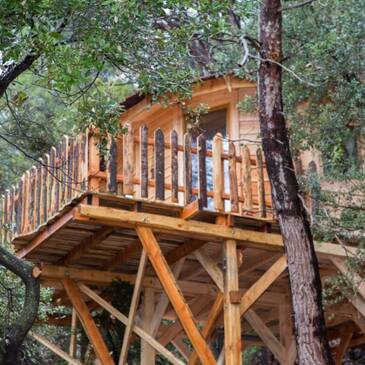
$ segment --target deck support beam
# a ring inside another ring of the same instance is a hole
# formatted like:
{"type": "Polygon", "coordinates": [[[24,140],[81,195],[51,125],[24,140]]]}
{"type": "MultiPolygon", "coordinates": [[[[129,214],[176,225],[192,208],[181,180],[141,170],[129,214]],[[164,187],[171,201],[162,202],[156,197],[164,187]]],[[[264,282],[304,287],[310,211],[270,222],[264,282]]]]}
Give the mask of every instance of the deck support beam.
{"type": "Polygon", "coordinates": [[[174,308],[179,319],[186,333],[198,355],[203,365],[217,364],[209,347],[202,336],[196,325],[191,312],[164,257],[157,241],[151,229],[147,228],[148,227],[137,226],[136,229],[138,236],[147,252],[150,261],[171,303],[174,308]]]}
{"type": "Polygon", "coordinates": [[[240,307],[239,302],[232,302],[230,293],[239,290],[238,266],[237,255],[237,243],[233,240],[227,240],[224,244],[224,260],[225,264],[224,277],[224,338],[225,360],[225,365],[237,365],[242,364],[241,347],[241,324],[240,307]]]}
{"type": "MultiPolygon", "coordinates": [[[[73,307],[72,311],[71,324],[71,332],[69,350],[69,354],[71,357],[75,357],[77,344],[77,313],[75,309],[73,307]]],[[[72,364],[70,363],[69,363],[70,365],[72,364]]]]}

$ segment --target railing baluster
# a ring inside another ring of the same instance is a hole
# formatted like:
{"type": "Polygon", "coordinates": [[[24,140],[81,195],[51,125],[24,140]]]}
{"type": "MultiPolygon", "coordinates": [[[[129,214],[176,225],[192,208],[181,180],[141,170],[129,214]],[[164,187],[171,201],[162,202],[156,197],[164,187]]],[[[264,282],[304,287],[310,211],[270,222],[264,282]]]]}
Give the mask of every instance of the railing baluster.
{"type": "Polygon", "coordinates": [[[9,233],[10,237],[9,236],[10,242],[12,239],[14,230],[15,216],[15,186],[12,186],[10,190],[10,217],[9,221],[10,221],[9,229],[9,233]]]}
{"type": "Polygon", "coordinates": [[[208,207],[207,192],[207,184],[206,161],[206,142],[205,138],[203,134],[202,134],[197,137],[198,159],[198,195],[200,202],[201,207],[208,207]]]}
{"type": "Polygon", "coordinates": [[[89,184],[88,178],[90,173],[89,168],[90,145],[89,138],[89,132],[88,130],[82,135],[80,145],[80,155],[82,163],[80,169],[79,177],[80,185],[80,190],[85,192],[88,188],[89,184]]]}
{"type": "Polygon", "coordinates": [[[156,199],[161,200],[165,200],[165,158],[164,139],[164,135],[161,129],[157,129],[154,134],[155,144],[155,195],[156,199]]]}
{"type": "Polygon", "coordinates": [[[148,127],[144,125],[140,127],[140,170],[141,192],[141,197],[144,198],[148,198],[148,127]]]}
{"type": "Polygon", "coordinates": [[[242,195],[244,200],[242,208],[242,214],[252,211],[252,193],[251,172],[251,168],[250,153],[249,149],[246,145],[241,147],[241,160],[242,158],[241,167],[241,189],[242,195]]]}
{"type": "Polygon", "coordinates": [[[50,158],[49,175],[50,175],[48,203],[49,211],[48,216],[52,218],[55,208],[56,204],[56,200],[55,196],[56,192],[57,180],[56,181],[57,171],[58,171],[56,167],[57,161],[57,151],[55,147],[51,148],[50,158]]]}
{"type": "Polygon", "coordinates": [[[192,155],[191,151],[192,147],[192,138],[190,133],[185,133],[184,138],[184,177],[185,199],[185,206],[193,201],[192,184],[192,155]]]}
{"type": "Polygon", "coordinates": [[[259,213],[260,217],[266,217],[265,193],[264,181],[263,168],[263,164],[262,151],[260,147],[256,150],[256,154],[257,176],[257,185],[258,197],[259,213]]]}
{"type": "Polygon", "coordinates": [[[128,123],[124,126],[127,130],[126,134],[124,134],[123,139],[123,153],[124,151],[123,158],[123,193],[126,195],[134,195],[134,186],[133,182],[134,174],[134,135],[133,130],[131,124],[128,123]]]}
{"type": "Polygon", "coordinates": [[[171,156],[170,155],[171,161],[171,201],[174,203],[178,203],[178,178],[179,174],[178,169],[178,136],[177,131],[173,129],[170,134],[170,140],[171,152],[170,150],[171,156]]]}
{"type": "Polygon", "coordinates": [[[8,242],[9,240],[9,198],[10,194],[9,190],[6,190],[5,192],[4,205],[4,232],[5,242],[8,242]]]}
{"type": "Polygon", "coordinates": [[[37,174],[36,181],[36,217],[35,228],[38,228],[41,223],[41,219],[43,219],[42,211],[43,205],[43,200],[42,202],[43,197],[42,190],[43,185],[42,182],[43,182],[42,173],[43,160],[41,159],[40,158],[40,163],[36,170],[36,176],[37,174]]]}
{"type": "Polygon", "coordinates": [[[28,232],[29,228],[29,199],[30,193],[29,195],[30,187],[30,172],[28,169],[25,174],[24,193],[24,200],[23,217],[23,221],[22,232],[24,233],[28,232]]]}
{"type": "Polygon", "coordinates": [[[66,201],[67,203],[71,201],[72,197],[73,187],[74,186],[73,181],[73,169],[74,161],[73,157],[74,147],[74,139],[70,137],[68,147],[68,156],[67,161],[68,159],[67,170],[67,196],[66,201]]]}
{"type": "Polygon", "coordinates": [[[28,211],[30,231],[33,231],[35,226],[35,218],[36,212],[35,214],[36,194],[36,168],[37,167],[33,166],[30,170],[30,185],[29,194],[30,200],[29,205],[29,209],[28,211]]]}
{"type": "Polygon", "coordinates": [[[5,199],[4,195],[1,195],[0,202],[0,214],[1,212],[0,221],[0,243],[3,245],[5,242],[5,208],[5,199]]]}
{"type": "Polygon", "coordinates": [[[224,211],[224,199],[223,201],[224,184],[223,167],[221,155],[222,155],[222,141],[223,137],[219,132],[214,136],[213,141],[212,151],[213,157],[213,170],[214,204],[216,210],[220,211],[224,211]]]}
{"type": "Polygon", "coordinates": [[[73,154],[73,172],[72,176],[73,180],[72,191],[72,198],[74,198],[79,195],[79,191],[81,187],[81,183],[79,173],[80,168],[81,170],[81,164],[82,164],[80,156],[80,151],[81,135],[78,135],[75,140],[73,154]]]}
{"type": "Polygon", "coordinates": [[[43,219],[42,224],[46,222],[47,222],[48,218],[49,203],[49,199],[50,179],[50,175],[49,171],[50,167],[50,155],[45,153],[44,157],[43,174],[43,219]]]}
{"type": "Polygon", "coordinates": [[[58,212],[60,208],[60,204],[62,188],[61,182],[62,184],[62,143],[59,143],[58,146],[56,153],[56,167],[55,174],[56,178],[55,185],[55,200],[54,213],[58,212]]]}
{"type": "Polygon", "coordinates": [[[236,165],[236,151],[235,146],[233,142],[229,142],[229,169],[230,191],[231,212],[236,213],[240,212],[239,211],[239,207],[238,186],[237,176],[236,165]]]}
{"type": "Polygon", "coordinates": [[[24,204],[24,202],[23,204],[24,192],[24,179],[25,179],[24,175],[23,175],[20,180],[18,186],[17,212],[16,229],[16,234],[18,235],[22,233],[23,208],[24,204]]]}
{"type": "Polygon", "coordinates": [[[107,175],[107,191],[114,194],[117,193],[117,145],[114,137],[110,136],[108,138],[108,142],[109,156],[108,156],[106,169],[107,175]]]}

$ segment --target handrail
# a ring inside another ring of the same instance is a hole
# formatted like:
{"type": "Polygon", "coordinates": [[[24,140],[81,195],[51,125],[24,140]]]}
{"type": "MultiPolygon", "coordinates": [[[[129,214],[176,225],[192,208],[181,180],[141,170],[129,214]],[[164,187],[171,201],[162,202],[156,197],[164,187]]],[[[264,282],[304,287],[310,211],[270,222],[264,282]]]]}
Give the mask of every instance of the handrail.
{"type": "Polygon", "coordinates": [[[40,160],[38,165],[31,168],[25,173],[16,185],[8,189],[0,201],[2,232],[2,240],[11,241],[14,237],[34,232],[58,214],[75,199],[89,192],[100,192],[128,196],[134,198],[173,203],[183,206],[189,204],[198,199],[200,208],[237,214],[263,217],[272,216],[272,206],[269,183],[260,147],[252,154],[248,146],[225,141],[219,133],[208,144],[203,134],[197,137],[189,133],[182,135],[183,144],[178,143],[179,137],[176,131],[172,130],[167,137],[161,129],[154,130],[152,139],[147,126],[142,125],[137,132],[128,124],[126,133],[117,137],[108,136],[108,157],[101,157],[97,147],[98,141],[97,133],[90,132],[82,133],[73,138],[64,136],[61,142],[40,160]]]}

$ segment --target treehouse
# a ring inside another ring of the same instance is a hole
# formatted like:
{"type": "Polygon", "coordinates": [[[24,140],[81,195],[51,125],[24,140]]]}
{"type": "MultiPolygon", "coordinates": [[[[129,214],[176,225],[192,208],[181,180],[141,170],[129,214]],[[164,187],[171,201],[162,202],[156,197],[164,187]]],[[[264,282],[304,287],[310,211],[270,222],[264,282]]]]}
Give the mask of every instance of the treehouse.
{"type": "MultiPolygon", "coordinates": [[[[286,258],[278,225],[273,208],[265,163],[260,146],[257,114],[240,111],[237,105],[246,96],[255,95],[256,84],[229,76],[206,80],[193,86],[192,98],[183,103],[170,95],[162,101],[154,101],[148,96],[134,95],[124,102],[125,111],[120,119],[125,131],[121,136],[108,137],[108,152],[103,157],[98,150],[98,131],[89,131],[74,137],[66,137],[34,166],[22,176],[17,185],[8,190],[2,200],[2,240],[11,242],[17,256],[35,263],[34,275],[39,276],[43,285],[55,289],[55,301],[73,309],[69,317],[53,315],[49,320],[51,324],[70,325],[70,350],[66,351],[33,332],[35,338],[71,364],[78,364],[76,328],[82,325],[101,365],[114,364],[114,360],[91,313],[103,309],[126,326],[118,364],[125,364],[130,344],[141,338],[141,364],[154,364],[157,356],[165,358],[172,364],[240,364],[243,350],[254,345],[267,347],[281,364],[294,364],[296,356],[286,258]],[[112,306],[103,292],[115,280],[131,283],[134,287],[129,313],[122,313],[112,306]],[[218,354],[211,346],[212,338],[224,335],[224,345],[218,354]],[[197,115],[203,104],[206,112],[197,115]]],[[[365,343],[365,291],[362,283],[358,294],[345,302],[326,308],[327,331],[338,365],[347,348],[365,343]]],[[[339,271],[347,275],[345,259],[355,249],[330,243],[321,243],[316,246],[322,279],[332,276],[339,271]]]]}

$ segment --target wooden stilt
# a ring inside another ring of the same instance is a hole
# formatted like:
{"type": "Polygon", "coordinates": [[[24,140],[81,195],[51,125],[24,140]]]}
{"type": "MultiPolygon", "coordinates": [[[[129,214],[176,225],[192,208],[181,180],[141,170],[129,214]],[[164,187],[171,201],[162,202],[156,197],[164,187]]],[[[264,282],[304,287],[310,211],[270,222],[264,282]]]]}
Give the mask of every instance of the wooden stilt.
{"type": "Polygon", "coordinates": [[[353,332],[351,328],[346,326],[344,330],[341,334],[340,339],[340,343],[336,349],[336,355],[335,362],[336,360],[336,365],[341,365],[342,363],[343,358],[346,352],[351,341],[352,335],[353,337],[353,332]]]}
{"type": "Polygon", "coordinates": [[[64,287],[71,302],[76,311],[81,322],[98,358],[102,365],[114,365],[114,362],[97,327],[89,311],[87,306],[84,301],[77,285],[73,280],[68,279],[64,279],[62,282],[64,287]]]}
{"type": "Polygon", "coordinates": [[[122,365],[126,364],[128,354],[128,350],[136,313],[138,307],[143,278],[146,266],[147,260],[147,255],[145,250],[143,250],[141,256],[138,269],[131,302],[128,319],[128,323],[125,330],[123,340],[121,352],[119,359],[118,365],[122,365]]]}
{"type": "Polygon", "coordinates": [[[291,315],[292,311],[291,306],[290,299],[288,296],[285,301],[279,307],[279,321],[280,337],[280,341],[285,351],[284,354],[284,359],[283,365],[294,365],[294,363],[296,356],[295,337],[294,339],[293,330],[292,317],[291,315]],[[293,355],[293,351],[295,352],[293,355]]]}
{"type": "MultiPolygon", "coordinates": [[[[147,333],[151,334],[151,325],[154,314],[155,305],[154,300],[154,290],[151,288],[147,288],[144,290],[143,307],[143,328],[147,333]]],[[[141,365],[155,365],[155,351],[146,341],[142,340],[141,343],[141,365]]]]}
{"type": "Polygon", "coordinates": [[[241,349],[241,331],[240,308],[239,303],[232,303],[230,292],[239,290],[239,288],[237,254],[237,246],[235,240],[227,240],[224,245],[224,259],[225,263],[224,282],[224,337],[225,359],[225,365],[237,365],[242,364],[241,349]]]}
{"type": "MultiPolygon", "coordinates": [[[[146,341],[162,355],[174,365],[184,365],[184,363],[180,360],[157,341],[153,337],[146,333],[143,329],[136,325],[134,325],[133,330],[136,334],[146,341]]],[[[79,284],[80,290],[85,294],[92,299],[116,318],[124,324],[127,325],[128,321],[128,318],[116,309],[84,284],[79,284]]]]}
{"type": "Polygon", "coordinates": [[[179,319],[197,354],[203,365],[216,364],[213,354],[198,329],[194,321],[193,316],[190,310],[164,257],[157,241],[151,229],[137,225],[136,230],[141,241],[148,254],[148,256],[162,285],[174,308],[179,319]]]}
{"type": "Polygon", "coordinates": [[[76,352],[77,340],[77,314],[75,309],[73,308],[72,310],[71,327],[70,345],[69,348],[69,354],[71,357],[75,357],[76,352]]]}

